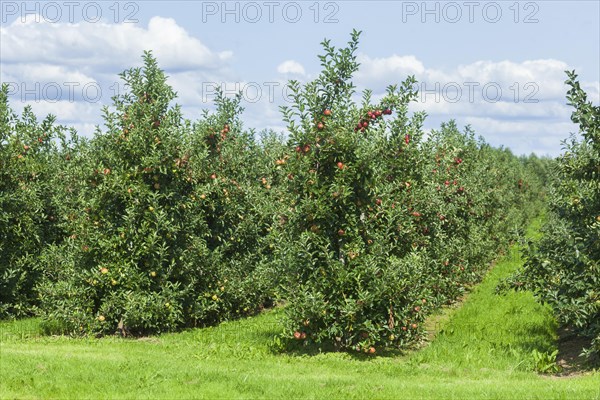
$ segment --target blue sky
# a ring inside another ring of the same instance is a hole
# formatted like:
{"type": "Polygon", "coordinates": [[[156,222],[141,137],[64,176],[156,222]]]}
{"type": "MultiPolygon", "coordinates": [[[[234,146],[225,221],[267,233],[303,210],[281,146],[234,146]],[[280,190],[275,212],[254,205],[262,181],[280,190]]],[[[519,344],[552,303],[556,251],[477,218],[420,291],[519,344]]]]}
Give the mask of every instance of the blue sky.
{"type": "Polygon", "coordinates": [[[74,127],[84,135],[91,135],[95,124],[101,124],[101,105],[111,105],[110,95],[121,88],[117,74],[130,66],[139,66],[143,49],[152,49],[168,75],[188,118],[196,119],[203,108],[211,108],[213,88],[217,85],[232,93],[241,89],[245,100],[244,120],[247,128],[285,130],[277,107],[286,102],[284,87],[289,78],[307,81],[319,74],[320,42],[327,37],[337,46],[345,45],[353,28],[363,31],[359,53],[361,69],[354,79],[359,89],[371,88],[377,96],[391,83],[397,83],[414,74],[423,93],[411,109],[427,111],[426,129],[435,129],[443,120],[456,119],[460,127],[469,124],[492,145],[510,147],[516,154],[560,154],[562,140],[578,129],[570,121],[570,110],[565,101],[564,69],[576,69],[591,100],[600,104],[600,1],[469,1],[445,2],[427,1],[258,1],[254,2],[218,1],[108,1],[36,2],[2,1],[0,5],[0,81],[11,83],[11,104],[16,111],[29,103],[38,115],[55,114],[60,122],[74,127]]]}

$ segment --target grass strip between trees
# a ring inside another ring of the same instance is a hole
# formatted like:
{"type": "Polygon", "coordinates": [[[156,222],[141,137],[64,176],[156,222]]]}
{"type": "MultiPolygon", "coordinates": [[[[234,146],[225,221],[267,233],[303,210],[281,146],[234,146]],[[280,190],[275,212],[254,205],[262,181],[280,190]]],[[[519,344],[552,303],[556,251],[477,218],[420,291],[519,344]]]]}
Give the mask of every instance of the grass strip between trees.
{"type": "MultiPolygon", "coordinates": [[[[536,303],[530,292],[495,295],[494,289],[498,282],[521,265],[520,248],[514,244],[508,252],[490,271],[482,283],[475,287],[460,307],[444,311],[443,317],[434,317],[428,324],[438,332],[432,342],[420,350],[405,354],[379,354],[374,357],[351,353],[283,354],[274,350],[274,336],[281,332],[282,309],[272,310],[252,318],[224,323],[215,327],[139,339],[121,339],[114,337],[93,339],[41,336],[37,318],[0,323],[0,398],[95,398],[418,398],[465,398],[480,399],[531,398],[548,399],[577,398],[600,399],[600,375],[596,372],[561,378],[539,375],[534,370],[533,350],[550,353],[556,346],[556,323],[549,309],[536,303]]],[[[532,238],[539,226],[539,219],[529,228],[528,235],[532,238]]]]}

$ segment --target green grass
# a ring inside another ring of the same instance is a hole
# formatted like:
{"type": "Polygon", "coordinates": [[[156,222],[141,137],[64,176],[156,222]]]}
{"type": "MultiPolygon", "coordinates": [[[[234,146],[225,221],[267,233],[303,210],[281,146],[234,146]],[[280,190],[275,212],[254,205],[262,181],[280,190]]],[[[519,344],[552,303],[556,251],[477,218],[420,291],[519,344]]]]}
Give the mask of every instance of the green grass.
{"type": "Polygon", "coordinates": [[[484,281],[470,293],[462,307],[444,311],[442,318],[436,316],[438,335],[427,347],[407,354],[370,357],[348,353],[298,354],[282,354],[273,350],[273,338],[280,330],[278,321],[282,310],[273,310],[249,319],[224,323],[219,326],[138,340],[109,337],[100,339],[79,339],[39,336],[39,321],[34,319],[0,323],[0,398],[211,398],[455,398],[600,399],[600,374],[596,372],[567,378],[541,376],[532,371],[532,350],[549,351],[555,347],[555,322],[548,309],[537,304],[529,293],[510,293],[500,296],[493,294],[496,283],[520,265],[519,249],[514,245],[507,256],[495,265],[484,281]]]}

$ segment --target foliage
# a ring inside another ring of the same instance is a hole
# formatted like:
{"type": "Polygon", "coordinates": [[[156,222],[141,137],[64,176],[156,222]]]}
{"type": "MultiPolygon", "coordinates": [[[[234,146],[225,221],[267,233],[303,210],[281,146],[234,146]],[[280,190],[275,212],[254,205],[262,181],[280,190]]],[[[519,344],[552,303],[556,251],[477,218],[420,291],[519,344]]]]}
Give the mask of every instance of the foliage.
{"type": "Polygon", "coordinates": [[[512,230],[521,226],[530,215],[519,209],[534,196],[528,180],[536,180],[509,151],[495,149],[474,139],[469,128],[463,135],[451,121],[425,139],[421,127],[425,115],[420,112],[408,117],[408,104],[416,99],[415,79],[410,77],[399,86],[390,86],[381,100],[373,103],[370,90],[363,91],[361,104],[355,103],[352,76],[359,67],[354,56],[360,32],[354,31],[347,48],[338,49],[323,41],[325,54],[320,57],[324,71],[315,80],[304,85],[291,81],[293,105],[282,109],[290,133],[284,171],[287,191],[292,194],[290,208],[282,213],[280,226],[274,231],[278,244],[277,253],[289,277],[286,337],[308,345],[313,343],[374,353],[377,345],[403,347],[418,340],[422,334],[421,324],[428,313],[440,305],[455,300],[468,285],[480,279],[493,255],[509,242],[512,230]]]}
{"type": "Polygon", "coordinates": [[[54,190],[52,183],[53,177],[60,168],[59,157],[61,150],[55,141],[61,139],[65,143],[64,127],[54,125],[54,116],[49,116],[39,123],[30,106],[26,107],[20,117],[14,113],[8,103],[8,85],[3,85],[0,91],[0,281],[0,317],[31,315],[31,306],[36,303],[35,287],[42,274],[38,260],[40,254],[44,246],[60,241],[62,236],[57,211],[52,202],[54,190]]]}
{"type": "Polygon", "coordinates": [[[593,338],[592,346],[588,352],[600,354],[600,107],[592,104],[581,87],[574,72],[567,72],[569,89],[567,99],[574,108],[571,119],[580,126],[581,140],[574,136],[564,143],[565,151],[556,161],[551,177],[552,189],[549,196],[549,210],[547,222],[542,229],[544,236],[539,242],[531,245],[527,252],[527,261],[523,270],[509,280],[515,286],[533,290],[540,299],[553,307],[560,322],[574,327],[579,333],[593,338]]]}
{"type": "Polygon", "coordinates": [[[143,68],[131,69],[120,74],[131,91],[114,98],[114,111],[104,109],[106,132],[98,131],[87,147],[70,159],[71,167],[65,169],[60,178],[67,185],[62,192],[64,197],[62,213],[69,217],[65,227],[68,237],[64,244],[49,247],[43,256],[46,280],[40,289],[41,311],[49,330],[72,333],[99,333],[144,334],[218,322],[234,315],[248,314],[261,307],[264,299],[261,281],[253,274],[261,253],[259,240],[265,228],[261,216],[252,209],[256,187],[251,176],[254,171],[243,167],[251,165],[254,149],[251,136],[243,134],[238,117],[239,99],[217,98],[217,112],[193,124],[183,118],[179,106],[169,106],[175,95],[151,54],[145,53],[143,68]]]}
{"type": "Polygon", "coordinates": [[[536,349],[532,350],[532,356],[534,364],[534,370],[540,373],[555,373],[560,372],[561,368],[556,362],[556,358],[558,354],[558,350],[554,350],[552,353],[546,352],[541,352],[536,349]]]}
{"type": "Polygon", "coordinates": [[[114,336],[97,339],[54,337],[43,336],[39,330],[39,320],[0,321],[2,360],[0,364],[0,398],[133,398],[144,397],[165,398],[341,398],[349,399],[396,398],[400,392],[405,398],[444,398],[550,399],[567,398],[596,399],[600,393],[599,371],[572,375],[565,379],[546,379],[531,371],[532,349],[545,353],[554,346],[556,324],[549,309],[538,304],[529,292],[509,292],[502,296],[494,295],[494,288],[498,281],[520,265],[519,250],[514,245],[512,250],[468,297],[461,308],[447,309],[447,321],[437,319],[435,340],[422,350],[401,355],[396,352],[377,351],[375,358],[356,353],[318,353],[307,357],[309,348],[302,348],[296,353],[272,352],[271,341],[280,330],[282,308],[277,308],[253,317],[223,323],[218,326],[196,329],[139,340],[120,340],[114,336]]]}
{"type": "MultiPolygon", "coordinates": [[[[425,318],[442,305],[454,302],[486,273],[489,262],[518,237],[525,223],[536,213],[547,164],[533,157],[515,157],[509,150],[492,148],[467,127],[461,132],[453,120],[426,134],[422,129],[425,113],[409,113],[409,104],[417,99],[414,76],[388,88],[379,99],[366,89],[358,99],[352,79],[359,67],[356,56],[360,32],[353,31],[347,47],[338,49],[325,40],[321,74],[311,83],[290,82],[293,104],[281,109],[289,137],[264,131],[258,141],[254,131],[244,131],[239,115],[243,112],[240,96],[228,98],[218,93],[215,113],[204,112],[195,123],[183,117],[180,107],[171,105],[176,96],[150,52],[143,54],[144,65],[120,74],[129,91],[113,98],[113,107],[104,109],[105,131],[99,129],[91,140],[60,138],[21,172],[2,175],[3,182],[12,182],[2,196],[12,196],[19,185],[11,180],[43,169],[43,180],[1,224],[8,233],[21,212],[33,221],[2,249],[2,267],[22,278],[7,278],[10,296],[22,292],[30,311],[33,298],[47,331],[74,334],[104,334],[139,335],[211,324],[253,313],[281,298],[286,301],[284,342],[338,349],[353,349],[372,354],[385,347],[405,348],[423,339],[425,318]],[[55,221],[46,222],[42,215],[55,215],[55,221]]],[[[18,167],[19,139],[2,139],[2,156],[8,171],[18,167]]],[[[32,129],[8,122],[16,138],[32,129]]],[[[5,100],[5,121],[13,121],[5,100]]],[[[15,314],[15,307],[4,312],[15,314]]]]}

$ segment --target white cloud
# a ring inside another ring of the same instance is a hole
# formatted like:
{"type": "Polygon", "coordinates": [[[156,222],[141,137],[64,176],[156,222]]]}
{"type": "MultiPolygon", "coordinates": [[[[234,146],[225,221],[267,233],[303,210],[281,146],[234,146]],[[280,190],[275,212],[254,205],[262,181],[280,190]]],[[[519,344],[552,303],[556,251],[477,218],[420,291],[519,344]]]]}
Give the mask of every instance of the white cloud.
{"type": "Polygon", "coordinates": [[[410,75],[414,75],[418,82],[418,86],[420,90],[427,93],[440,92],[450,92],[458,86],[466,99],[471,91],[480,98],[486,96],[494,98],[496,94],[494,88],[501,88],[503,100],[516,100],[549,99],[564,98],[565,90],[563,83],[566,77],[564,71],[570,67],[564,62],[552,59],[531,60],[518,63],[510,61],[479,61],[466,65],[460,65],[452,70],[443,70],[427,67],[413,55],[405,56],[394,55],[384,58],[371,58],[363,54],[357,58],[361,64],[360,70],[356,75],[356,81],[359,87],[368,87],[381,91],[388,85],[402,82],[410,75]]]}
{"type": "Polygon", "coordinates": [[[403,81],[410,75],[420,76],[424,74],[426,69],[422,62],[412,55],[404,56],[393,55],[385,58],[372,58],[365,54],[359,54],[356,61],[360,63],[359,69],[355,75],[355,81],[359,88],[364,87],[372,89],[375,93],[383,91],[389,84],[398,84],[403,81]]]}
{"type": "Polygon", "coordinates": [[[8,26],[0,28],[0,40],[3,44],[2,51],[3,63],[9,65],[15,63],[43,63],[81,68],[99,68],[114,70],[115,66],[122,68],[140,63],[140,56],[144,50],[152,50],[163,68],[189,69],[198,68],[219,68],[232,57],[231,51],[214,52],[198,39],[191,36],[171,18],[156,17],[150,19],[147,28],[128,23],[112,24],[103,22],[93,23],[51,23],[42,21],[36,24],[22,23],[18,20],[8,26]]]}
{"type": "Polygon", "coordinates": [[[229,51],[213,51],[170,18],[152,17],[146,27],[129,23],[113,24],[103,22],[93,23],[50,23],[44,19],[29,15],[23,23],[18,19],[9,25],[0,27],[0,34],[2,66],[0,76],[2,82],[11,83],[11,104],[16,111],[30,103],[35,113],[41,117],[51,113],[57,116],[58,121],[81,127],[87,134],[91,134],[90,126],[101,123],[101,106],[112,103],[111,96],[124,91],[124,84],[117,74],[125,69],[141,65],[143,50],[152,50],[160,66],[169,76],[168,81],[181,97],[176,102],[187,102],[193,106],[201,105],[202,90],[207,82],[222,82],[233,77],[229,62],[233,54],[229,51]]]}
{"type": "Polygon", "coordinates": [[[425,70],[424,64],[413,55],[403,56],[394,55],[384,58],[371,58],[365,54],[360,54],[357,56],[357,60],[361,65],[356,78],[375,76],[398,74],[399,75],[405,75],[422,74],[425,70]]]}
{"type": "Polygon", "coordinates": [[[19,76],[23,81],[32,82],[40,81],[41,82],[95,82],[95,79],[83,72],[64,67],[66,66],[43,63],[37,64],[18,64],[20,74],[19,76]]]}
{"type": "Polygon", "coordinates": [[[496,146],[501,145],[508,147],[516,154],[527,154],[534,152],[540,155],[546,155],[557,156],[560,152],[560,142],[568,137],[572,132],[576,132],[576,126],[568,120],[550,121],[543,121],[543,123],[533,120],[500,120],[492,118],[478,117],[465,117],[464,122],[471,125],[475,132],[483,134],[487,141],[496,146]]]}
{"type": "MultiPolygon", "coordinates": [[[[15,111],[30,103],[37,115],[55,114],[60,122],[76,127],[83,134],[91,134],[94,124],[102,124],[100,106],[111,103],[110,96],[115,93],[115,83],[119,83],[119,91],[124,90],[117,73],[126,68],[141,65],[142,50],[151,49],[178,94],[177,102],[183,105],[186,116],[196,119],[204,108],[213,108],[214,89],[221,86],[229,95],[242,90],[246,112],[242,117],[249,128],[282,130],[284,126],[277,106],[286,104],[284,97],[285,77],[293,75],[307,81],[319,71],[307,71],[301,63],[290,59],[279,64],[276,69],[277,75],[268,83],[251,81],[232,68],[232,52],[211,49],[171,18],[155,17],[150,19],[147,25],[98,23],[56,23],[20,21],[0,27],[1,57],[0,81],[25,83],[28,90],[36,84],[58,83],[68,94],[68,82],[80,83],[79,94],[73,101],[50,102],[16,94],[10,99],[15,111]],[[94,84],[102,87],[103,95],[98,101],[89,101],[80,91],[84,84],[94,84]]],[[[372,57],[364,53],[357,56],[360,68],[354,80],[359,90],[369,88],[374,90],[373,99],[380,98],[388,85],[402,82],[409,75],[415,75],[419,82],[420,95],[417,103],[411,105],[411,110],[424,110],[429,114],[424,129],[436,128],[440,122],[455,118],[459,126],[469,124],[492,144],[509,146],[515,153],[559,154],[561,141],[578,128],[570,122],[571,107],[566,106],[565,70],[577,68],[557,59],[541,59],[518,62],[507,60],[483,60],[450,68],[429,67],[415,55],[391,55],[387,57],[372,57]]],[[[600,102],[600,82],[581,82],[591,101],[600,102]]]]}
{"type": "Polygon", "coordinates": [[[281,74],[288,74],[305,75],[305,70],[303,66],[299,63],[293,60],[287,60],[280,64],[277,68],[277,72],[281,74]]]}
{"type": "Polygon", "coordinates": [[[520,97],[534,94],[544,99],[560,97],[564,97],[564,84],[565,76],[564,71],[570,67],[564,62],[552,59],[542,59],[540,60],[530,60],[519,63],[512,62],[507,60],[498,62],[486,61],[480,61],[467,65],[460,65],[456,71],[456,78],[466,82],[476,82],[482,85],[489,84],[497,84],[515,93],[520,89],[520,97]]]}
{"type": "MultiPolygon", "coordinates": [[[[359,90],[369,88],[374,90],[374,98],[383,93],[387,85],[400,83],[410,75],[415,75],[419,95],[416,103],[411,104],[410,111],[426,111],[429,116],[425,123],[425,129],[435,128],[439,122],[455,118],[460,126],[471,124],[475,131],[495,145],[505,145],[518,154],[533,152],[556,155],[560,152],[560,142],[578,129],[570,121],[571,108],[567,106],[565,96],[568,88],[564,83],[566,77],[564,70],[575,69],[564,61],[553,59],[541,59],[518,62],[507,60],[495,61],[483,60],[449,69],[429,68],[415,56],[392,55],[384,58],[373,58],[362,54],[357,58],[361,63],[360,71],[356,75],[355,83],[359,90]]],[[[600,82],[581,82],[583,88],[587,91],[589,100],[600,102],[600,82]]]]}

